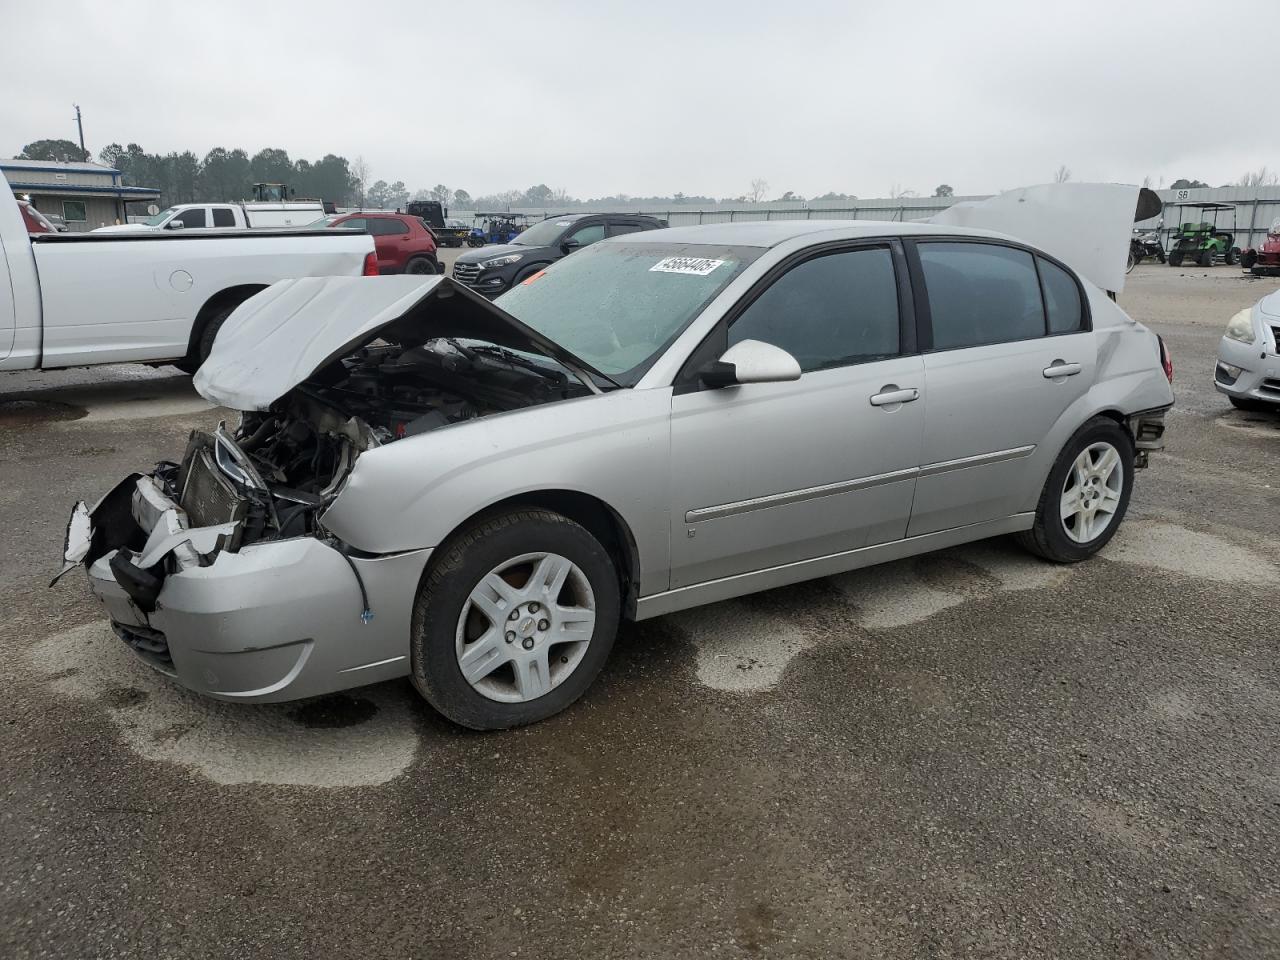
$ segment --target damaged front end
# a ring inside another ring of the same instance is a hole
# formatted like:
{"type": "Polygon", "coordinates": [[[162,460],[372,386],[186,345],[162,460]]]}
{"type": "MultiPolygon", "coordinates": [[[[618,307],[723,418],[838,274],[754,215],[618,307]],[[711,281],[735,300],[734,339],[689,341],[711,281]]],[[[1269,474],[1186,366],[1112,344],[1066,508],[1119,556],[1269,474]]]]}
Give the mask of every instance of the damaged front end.
{"type": "MultiPolygon", "coordinates": [[[[411,604],[430,549],[375,555],[352,549],[324,528],[324,511],[342,489],[361,456],[378,447],[472,420],[600,390],[587,374],[568,375],[562,362],[531,357],[519,329],[507,336],[490,316],[478,324],[483,341],[458,338],[466,318],[439,306],[438,277],[425,288],[434,296],[404,297],[405,284],[371,288],[384,322],[370,325],[357,315],[355,338],[338,343],[341,330],[321,329],[336,342],[321,345],[321,362],[292,365],[263,348],[285,327],[319,316],[318,325],[333,324],[324,304],[335,292],[348,302],[353,278],[329,278],[303,283],[307,308],[251,314],[259,327],[258,349],[244,354],[255,324],[235,326],[220,358],[221,336],[196,385],[210,399],[243,400],[240,425],[193,432],[180,462],[160,462],[151,473],[129,475],[92,508],[77,503],[68,526],[62,574],[82,563],[118,634],[147,662],[192,688],[226,699],[263,701],[293,699],[406,674],[411,604]],[[260,378],[243,379],[250,359],[277,378],[268,388],[260,378]]],[[[313,350],[320,339],[312,325],[307,343],[313,350]]]]}

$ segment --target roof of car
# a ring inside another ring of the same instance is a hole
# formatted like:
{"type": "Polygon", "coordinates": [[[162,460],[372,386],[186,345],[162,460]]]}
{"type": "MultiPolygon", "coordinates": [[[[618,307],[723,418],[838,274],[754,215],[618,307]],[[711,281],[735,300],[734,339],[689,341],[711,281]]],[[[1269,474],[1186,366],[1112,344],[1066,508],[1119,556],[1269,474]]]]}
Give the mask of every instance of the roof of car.
{"type": "Polygon", "coordinates": [[[656,230],[639,235],[627,235],[612,242],[694,243],[769,248],[798,237],[824,235],[831,239],[916,235],[969,235],[1008,239],[1002,234],[985,230],[923,223],[858,220],[777,220],[773,221],[752,221],[684,226],[656,230]]]}

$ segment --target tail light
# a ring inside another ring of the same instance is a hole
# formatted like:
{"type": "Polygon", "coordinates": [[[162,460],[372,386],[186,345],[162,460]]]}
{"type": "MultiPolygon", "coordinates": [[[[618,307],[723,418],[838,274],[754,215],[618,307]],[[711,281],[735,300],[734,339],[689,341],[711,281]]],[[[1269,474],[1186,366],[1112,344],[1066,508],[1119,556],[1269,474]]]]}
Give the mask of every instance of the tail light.
{"type": "Polygon", "coordinates": [[[376,252],[368,252],[364,260],[362,276],[379,276],[376,252]]]}
{"type": "Polygon", "coordinates": [[[1173,363],[1171,354],[1167,346],[1161,337],[1157,336],[1159,354],[1162,367],[1167,378],[1170,384],[1172,384],[1174,377],[1173,363]]]}

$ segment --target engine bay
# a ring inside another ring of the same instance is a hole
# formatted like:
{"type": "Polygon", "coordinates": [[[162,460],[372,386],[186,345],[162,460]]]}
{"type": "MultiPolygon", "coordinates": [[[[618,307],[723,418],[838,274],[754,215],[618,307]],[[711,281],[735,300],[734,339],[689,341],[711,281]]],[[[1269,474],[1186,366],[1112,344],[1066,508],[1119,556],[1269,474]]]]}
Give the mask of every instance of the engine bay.
{"type": "Polygon", "coordinates": [[[245,413],[233,434],[221,426],[214,433],[193,432],[181,464],[162,464],[155,474],[188,514],[193,527],[240,521],[241,534],[232,548],[257,540],[319,534],[319,513],[337,493],[358,457],[368,449],[497,413],[579,396],[590,392],[585,385],[550,361],[489,344],[439,338],[409,346],[379,341],[328,364],[263,411],[245,413]]]}

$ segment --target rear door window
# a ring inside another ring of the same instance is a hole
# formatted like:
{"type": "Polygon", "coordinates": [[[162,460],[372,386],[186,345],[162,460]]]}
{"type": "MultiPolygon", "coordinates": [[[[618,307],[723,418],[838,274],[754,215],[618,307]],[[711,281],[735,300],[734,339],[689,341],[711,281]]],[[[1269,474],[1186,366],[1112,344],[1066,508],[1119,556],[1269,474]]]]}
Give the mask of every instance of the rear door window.
{"type": "Polygon", "coordinates": [[[599,223],[582,227],[572,233],[566,240],[576,240],[580,247],[585,247],[604,238],[605,232],[605,225],[602,223],[599,223]]]}
{"type": "Polygon", "coordinates": [[[409,230],[408,226],[398,219],[384,218],[372,218],[368,221],[369,227],[369,232],[376,236],[386,236],[408,234],[409,230]]]}
{"type": "Polygon", "coordinates": [[[213,227],[235,227],[235,218],[233,213],[230,209],[224,208],[213,208],[212,212],[213,216],[213,227]]]}
{"type": "Polygon", "coordinates": [[[640,232],[643,228],[639,222],[633,221],[612,221],[609,226],[609,237],[624,235],[629,233],[640,232]]]}
{"type": "Polygon", "coordinates": [[[1078,332],[1085,328],[1080,288],[1073,277],[1064,269],[1043,258],[1037,258],[1047,311],[1049,334],[1078,332]]]}
{"type": "Polygon", "coordinates": [[[917,245],[929,300],[934,350],[946,350],[1030,339],[1043,336],[1046,331],[1045,312],[1034,261],[1030,253],[1006,246],[976,242],[922,242],[917,245]]]}

